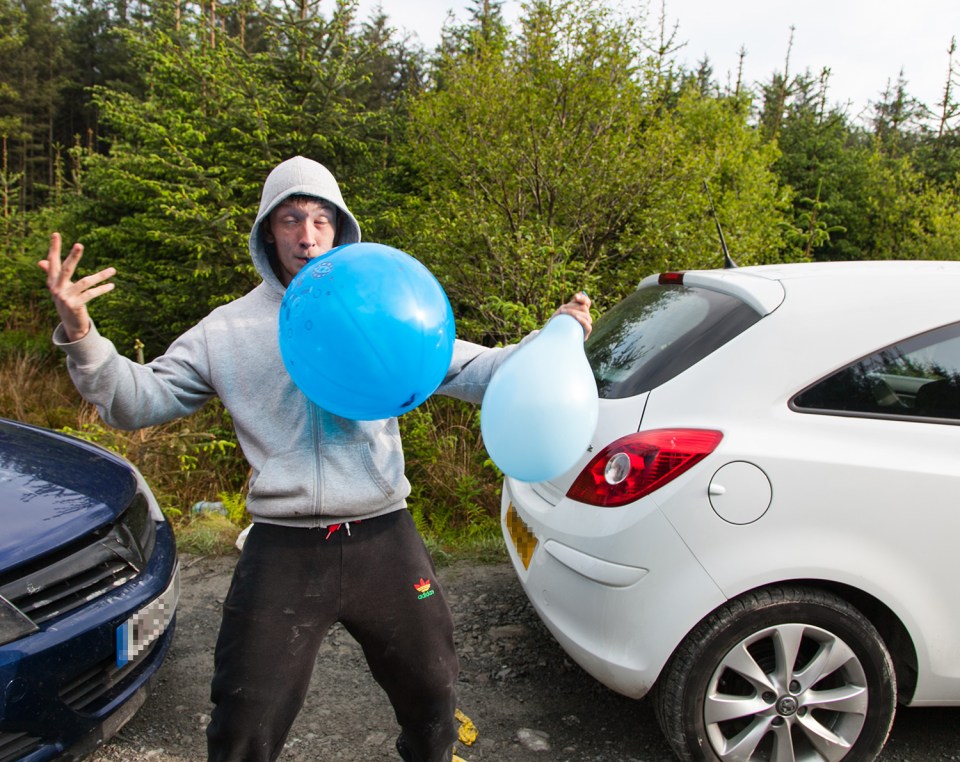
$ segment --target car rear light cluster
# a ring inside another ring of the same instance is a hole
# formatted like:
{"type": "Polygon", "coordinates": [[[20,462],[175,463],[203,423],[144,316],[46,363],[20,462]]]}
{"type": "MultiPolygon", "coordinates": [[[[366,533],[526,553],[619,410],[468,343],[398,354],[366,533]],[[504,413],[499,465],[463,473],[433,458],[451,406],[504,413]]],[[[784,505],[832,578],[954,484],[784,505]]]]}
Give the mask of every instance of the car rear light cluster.
{"type": "Polygon", "coordinates": [[[722,439],[722,433],[714,430],[696,429],[660,429],[631,434],[612,443],[597,454],[578,476],[567,492],[568,498],[590,505],[605,507],[618,507],[634,501],[658,489],[679,476],[713,451],[722,439]]]}

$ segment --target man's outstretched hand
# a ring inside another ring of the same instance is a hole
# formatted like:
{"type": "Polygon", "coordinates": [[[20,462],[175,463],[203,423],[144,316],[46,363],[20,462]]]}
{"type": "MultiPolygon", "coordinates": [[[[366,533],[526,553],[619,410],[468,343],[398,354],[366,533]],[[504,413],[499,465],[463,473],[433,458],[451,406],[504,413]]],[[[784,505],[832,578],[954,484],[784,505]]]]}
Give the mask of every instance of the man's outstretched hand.
{"type": "Polygon", "coordinates": [[[114,289],[115,284],[106,281],[116,273],[116,268],[110,267],[74,281],[72,280],[83,253],[83,246],[79,243],[74,244],[66,258],[61,261],[61,237],[59,233],[53,232],[47,257],[38,263],[47,275],[46,283],[52,297],[67,337],[71,341],[76,341],[82,338],[89,332],[91,323],[86,304],[93,299],[114,289]]]}

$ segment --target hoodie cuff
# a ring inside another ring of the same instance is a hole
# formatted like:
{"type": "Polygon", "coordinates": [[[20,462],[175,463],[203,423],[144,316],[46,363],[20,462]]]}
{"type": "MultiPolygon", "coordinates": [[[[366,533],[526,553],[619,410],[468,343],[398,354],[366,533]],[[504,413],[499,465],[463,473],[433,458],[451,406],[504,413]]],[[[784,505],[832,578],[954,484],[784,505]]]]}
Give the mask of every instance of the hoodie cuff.
{"type": "Polygon", "coordinates": [[[62,324],[58,324],[53,333],[53,344],[62,350],[73,361],[81,366],[87,366],[96,365],[106,359],[112,353],[112,344],[100,335],[95,324],[91,321],[90,330],[81,339],[71,342],[67,337],[62,324]]]}

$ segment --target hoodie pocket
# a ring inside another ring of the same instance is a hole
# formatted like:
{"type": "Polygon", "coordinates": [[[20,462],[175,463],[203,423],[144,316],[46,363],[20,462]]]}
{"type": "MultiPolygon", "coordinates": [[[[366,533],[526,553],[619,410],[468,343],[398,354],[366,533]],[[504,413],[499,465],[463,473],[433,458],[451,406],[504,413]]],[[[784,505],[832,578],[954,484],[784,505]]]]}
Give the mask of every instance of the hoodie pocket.
{"type": "Polygon", "coordinates": [[[268,458],[259,471],[249,483],[248,506],[254,515],[273,516],[303,517],[314,514],[316,475],[315,459],[309,450],[297,450],[268,458]]]}
{"type": "Polygon", "coordinates": [[[250,485],[248,503],[252,513],[266,517],[285,518],[321,516],[335,520],[357,518],[374,515],[406,498],[411,490],[404,474],[404,460],[402,450],[386,437],[372,442],[326,443],[317,451],[298,450],[269,458],[250,485]]]}
{"type": "Polygon", "coordinates": [[[400,491],[406,483],[403,471],[403,453],[388,449],[372,449],[367,442],[348,444],[324,445],[322,453],[320,477],[321,513],[325,515],[348,517],[373,513],[407,496],[400,491]]]}

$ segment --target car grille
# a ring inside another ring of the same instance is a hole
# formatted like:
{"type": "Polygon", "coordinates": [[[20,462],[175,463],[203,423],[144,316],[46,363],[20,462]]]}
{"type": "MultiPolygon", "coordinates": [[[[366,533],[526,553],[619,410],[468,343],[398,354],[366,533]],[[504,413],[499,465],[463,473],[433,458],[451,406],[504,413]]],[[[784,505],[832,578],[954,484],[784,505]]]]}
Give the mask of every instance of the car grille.
{"type": "Polygon", "coordinates": [[[139,493],[123,516],[110,527],[97,533],[79,546],[71,546],[53,558],[47,557],[25,569],[16,570],[12,579],[0,578],[0,594],[36,625],[52,620],[107,594],[138,576],[153,548],[156,529],[145,498],[139,493]]]}
{"type": "Polygon", "coordinates": [[[127,663],[123,668],[116,667],[116,659],[109,658],[62,686],[59,692],[60,699],[74,711],[95,711],[99,709],[94,703],[122,681],[141,664],[160,642],[156,640],[148,649],[139,655],[135,661],[127,663]]]}
{"type": "Polygon", "coordinates": [[[0,732],[0,762],[13,762],[20,759],[36,750],[41,744],[42,739],[22,733],[6,732],[0,732]]]}

